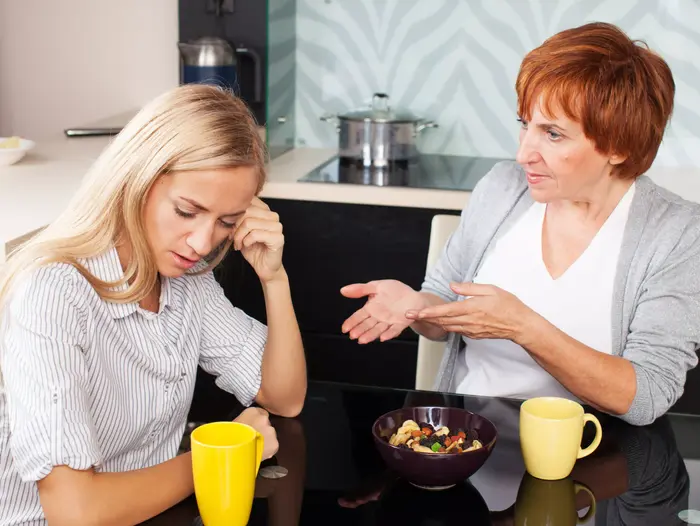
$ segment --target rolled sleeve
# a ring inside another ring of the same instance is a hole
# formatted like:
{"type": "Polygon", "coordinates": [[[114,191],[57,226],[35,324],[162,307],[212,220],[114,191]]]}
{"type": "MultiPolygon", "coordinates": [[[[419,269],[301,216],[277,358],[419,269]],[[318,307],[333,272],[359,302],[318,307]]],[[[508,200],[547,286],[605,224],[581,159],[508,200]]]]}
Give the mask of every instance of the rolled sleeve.
{"type": "Polygon", "coordinates": [[[267,327],[231,304],[211,272],[202,276],[205,292],[205,302],[200,349],[200,364],[203,369],[216,377],[216,384],[222,389],[233,394],[243,405],[248,406],[252,404],[260,389],[262,377],[262,362],[267,336],[267,327]]]}
{"type": "Polygon", "coordinates": [[[85,470],[100,464],[101,458],[88,398],[88,373],[83,353],[87,338],[85,320],[70,272],[62,265],[42,268],[31,274],[17,290],[9,302],[5,320],[2,359],[2,371],[10,424],[10,448],[17,471],[24,482],[36,481],[46,477],[55,466],[63,465],[78,470],[85,470]]]}
{"type": "Polygon", "coordinates": [[[692,242],[681,243],[669,257],[661,269],[649,278],[644,284],[630,324],[630,329],[622,356],[633,364],[636,376],[636,394],[629,411],[620,417],[632,425],[647,425],[666,413],[682,395],[688,371],[698,364],[697,350],[700,346],[700,241],[694,237],[692,242]]]}

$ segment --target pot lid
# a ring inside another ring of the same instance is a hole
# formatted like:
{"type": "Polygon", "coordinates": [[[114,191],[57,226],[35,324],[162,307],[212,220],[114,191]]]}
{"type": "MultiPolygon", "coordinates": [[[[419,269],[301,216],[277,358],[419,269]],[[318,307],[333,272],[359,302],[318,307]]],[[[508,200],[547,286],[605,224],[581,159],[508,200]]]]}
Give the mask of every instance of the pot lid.
{"type": "Polygon", "coordinates": [[[340,118],[344,119],[360,121],[387,122],[413,122],[420,121],[421,118],[406,110],[395,110],[390,107],[389,102],[389,96],[384,93],[375,93],[373,96],[371,107],[367,109],[353,111],[339,115],[340,118]]]}

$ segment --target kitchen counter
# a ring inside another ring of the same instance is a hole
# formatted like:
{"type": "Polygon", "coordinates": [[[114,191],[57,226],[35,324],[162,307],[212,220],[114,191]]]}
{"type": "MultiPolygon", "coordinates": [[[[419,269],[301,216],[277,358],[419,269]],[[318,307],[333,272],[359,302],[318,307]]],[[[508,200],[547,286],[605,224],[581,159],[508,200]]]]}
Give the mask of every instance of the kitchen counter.
{"type": "MultiPolygon", "coordinates": [[[[61,137],[41,143],[21,161],[13,166],[0,166],[0,264],[5,260],[5,255],[18,243],[47,225],[65,208],[76,191],[83,177],[102,150],[110,143],[111,137],[92,137],[72,138],[61,137]]],[[[268,180],[260,197],[316,201],[462,210],[468,198],[468,192],[354,185],[342,185],[323,183],[298,183],[297,180],[336,154],[334,149],[301,148],[290,151],[267,164],[268,180]]]]}
{"type": "MultiPolygon", "coordinates": [[[[78,187],[82,178],[103,149],[109,144],[110,137],[67,138],[62,136],[53,140],[42,142],[20,162],[12,166],[0,168],[0,263],[4,261],[6,253],[16,244],[51,222],[66,206],[78,187]]],[[[336,149],[297,148],[286,153],[268,163],[268,180],[260,197],[297,200],[456,210],[461,210],[467,203],[470,193],[465,191],[372,186],[368,185],[298,182],[300,178],[335,155],[336,149]]],[[[650,175],[656,182],[688,199],[700,202],[700,168],[651,169],[650,175]]]]}

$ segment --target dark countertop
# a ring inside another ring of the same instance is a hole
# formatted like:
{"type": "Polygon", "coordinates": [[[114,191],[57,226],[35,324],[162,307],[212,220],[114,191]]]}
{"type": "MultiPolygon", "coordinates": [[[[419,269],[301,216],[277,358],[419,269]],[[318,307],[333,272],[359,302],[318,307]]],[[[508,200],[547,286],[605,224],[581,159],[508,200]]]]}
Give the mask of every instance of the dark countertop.
{"type": "MultiPolygon", "coordinates": [[[[337,525],[458,525],[516,525],[515,513],[523,504],[526,485],[540,497],[536,505],[542,510],[561,506],[560,500],[548,499],[540,486],[546,483],[525,475],[518,439],[519,402],[515,401],[311,382],[304,410],[298,419],[273,419],[281,443],[278,455],[264,465],[276,464],[286,467],[290,474],[279,480],[259,479],[250,524],[279,526],[328,524],[337,525]],[[388,473],[374,446],[370,430],[375,419],[384,413],[407,405],[433,405],[463,407],[487,417],[496,424],[499,432],[498,442],[489,460],[468,482],[442,492],[420,490],[388,473]]],[[[578,461],[570,478],[589,487],[597,499],[595,518],[582,523],[587,525],[664,526],[687,524],[678,515],[684,516],[688,508],[700,508],[700,417],[670,414],[648,427],[633,427],[613,418],[596,413],[604,427],[603,443],[593,455],[578,461]]],[[[201,525],[193,497],[147,523],[154,525],[201,525]]],[[[211,419],[231,420],[241,409],[231,396],[231,404],[211,419]]],[[[588,510],[589,498],[582,492],[577,495],[576,505],[581,517],[588,510]]]]}

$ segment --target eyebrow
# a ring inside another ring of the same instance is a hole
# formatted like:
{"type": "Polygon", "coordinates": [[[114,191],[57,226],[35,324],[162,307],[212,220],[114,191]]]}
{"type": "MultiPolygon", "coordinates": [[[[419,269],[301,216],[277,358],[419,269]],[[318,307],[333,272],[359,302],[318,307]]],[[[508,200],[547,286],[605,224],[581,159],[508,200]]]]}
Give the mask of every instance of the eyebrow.
{"type": "Polygon", "coordinates": [[[556,129],[564,133],[568,133],[567,130],[562,127],[552,123],[539,123],[541,124],[537,124],[537,127],[541,129],[546,130],[552,128],[556,129]]]}
{"type": "MultiPolygon", "coordinates": [[[[206,207],[196,201],[189,198],[183,196],[179,196],[180,199],[188,203],[198,210],[204,212],[211,212],[206,207]]],[[[224,214],[220,217],[233,217],[244,213],[244,210],[240,211],[227,214],[224,214]]]]}

